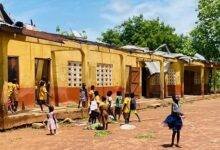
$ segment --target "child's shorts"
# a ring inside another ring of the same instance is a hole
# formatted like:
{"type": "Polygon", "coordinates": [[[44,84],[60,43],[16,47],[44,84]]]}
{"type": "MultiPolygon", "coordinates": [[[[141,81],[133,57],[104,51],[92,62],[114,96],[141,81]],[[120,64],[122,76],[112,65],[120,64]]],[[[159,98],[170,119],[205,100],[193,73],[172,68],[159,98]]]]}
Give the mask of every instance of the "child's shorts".
{"type": "Polygon", "coordinates": [[[37,103],[40,105],[45,105],[46,104],[46,100],[37,100],[37,103]]]}

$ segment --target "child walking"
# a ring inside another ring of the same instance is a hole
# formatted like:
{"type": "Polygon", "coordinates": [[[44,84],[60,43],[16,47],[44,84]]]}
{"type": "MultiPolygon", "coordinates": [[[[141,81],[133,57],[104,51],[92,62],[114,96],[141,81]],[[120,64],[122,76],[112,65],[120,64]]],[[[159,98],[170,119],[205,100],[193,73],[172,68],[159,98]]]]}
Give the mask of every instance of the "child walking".
{"type": "Polygon", "coordinates": [[[121,91],[117,91],[117,95],[115,101],[115,120],[120,120],[120,117],[122,113],[122,111],[123,101],[122,103],[123,100],[121,91]],[[118,119],[117,117],[118,115],[118,119]]]}
{"type": "MultiPolygon", "coordinates": [[[[136,109],[137,105],[136,101],[136,97],[135,97],[134,93],[131,93],[130,95],[131,99],[131,103],[130,110],[131,108],[130,114],[134,113],[137,117],[139,122],[141,122],[140,118],[136,109]]],[[[129,118],[130,120],[130,115],[129,118]]]]}
{"type": "Polygon", "coordinates": [[[48,93],[47,91],[45,82],[40,82],[40,86],[38,94],[38,100],[37,101],[40,107],[42,112],[43,112],[43,105],[47,106],[48,108],[48,105],[46,101],[47,101],[47,96],[50,96],[51,97],[48,93]]]}
{"type": "Polygon", "coordinates": [[[172,105],[171,114],[165,119],[164,123],[168,125],[170,129],[174,130],[173,131],[172,135],[171,148],[174,144],[175,137],[177,134],[177,142],[176,146],[179,147],[180,147],[179,143],[180,139],[180,131],[182,127],[183,123],[182,124],[182,119],[184,116],[182,112],[180,110],[179,99],[180,98],[176,96],[172,96],[173,101],[172,105]]]}
{"type": "Polygon", "coordinates": [[[49,112],[47,116],[48,120],[47,127],[48,125],[48,130],[49,130],[51,135],[55,135],[57,131],[58,125],[57,124],[57,120],[54,113],[54,107],[52,106],[47,107],[49,108],[49,112]]]}
{"type": "Polygon", "coordinates": [[[125,122],[125,124],[129,124],[130,109],[130,106],[131,100],[128,93],[126,93],[125,96],[123,103],[123,109],[122,109],[125,122]]]}

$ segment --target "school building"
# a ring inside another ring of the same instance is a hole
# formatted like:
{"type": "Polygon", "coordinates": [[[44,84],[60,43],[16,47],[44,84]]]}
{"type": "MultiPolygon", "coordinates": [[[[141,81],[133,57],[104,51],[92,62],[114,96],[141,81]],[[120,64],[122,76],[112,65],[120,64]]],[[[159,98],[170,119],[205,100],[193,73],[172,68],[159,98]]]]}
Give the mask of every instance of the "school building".
{"type": "Polygon", "coordinates": [[[151,51],[147,49],[133,46],[116,47],[106,44],[75,38],[71,38],[55,34],[38,31],[33,28],[28,28],[19,23],[14,23],[1,6],[0,10],[0,92],[1,96],[0,103],[0,112],[1,120],[8,115],[7,106],[8,97],[7,92],[8,83],[16,78],[20,84],[19,97],[19,107],[32,108],[36,107],[36,87],[39,81],[44,75],[49,83],[47,89],[54,98],[48,100],[49,103],[57,106],[72,102],[78,102],[79,98],[79,90],[83,82],[87,84],[88,89],[91,85],[95,85],[96,89],[103,95],[109,90],[115,92],[119,90],[124,92],[134,92],[137,96],[146,98],[157,97],[162,99],[172,95],[202,95],[211,93],[211,87],[209,83],[212,78],[213,71],[219,68],[219,64],[209,62],[198,57],[191,57],[173,53],[158,51],[151,51]]]}

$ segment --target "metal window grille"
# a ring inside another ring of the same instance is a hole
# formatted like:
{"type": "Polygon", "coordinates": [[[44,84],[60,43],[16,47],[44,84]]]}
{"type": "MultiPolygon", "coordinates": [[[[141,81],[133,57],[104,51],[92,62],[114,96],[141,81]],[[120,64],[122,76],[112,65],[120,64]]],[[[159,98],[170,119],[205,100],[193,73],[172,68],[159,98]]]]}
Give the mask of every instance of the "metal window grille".
{"type": "Polygon", "coordinates": [[[176,80],[175,71],[174,69],[169,69],[168,72],[168,85],[175,85],[176,84],[176,80]]]}
{"type": "Polygon", "coordinates": [[[113,65],[109,64],[99,64],[97,65],[96,74],[97,86],[112,86],[112,71],[113,65]]]}
{"type": "Polygon", "coordinates": [[[69,61],[68,64],[68,86],[71,87],[81,87],[82,85],[82,67],[81,62],[71,61],[69,61]]]}

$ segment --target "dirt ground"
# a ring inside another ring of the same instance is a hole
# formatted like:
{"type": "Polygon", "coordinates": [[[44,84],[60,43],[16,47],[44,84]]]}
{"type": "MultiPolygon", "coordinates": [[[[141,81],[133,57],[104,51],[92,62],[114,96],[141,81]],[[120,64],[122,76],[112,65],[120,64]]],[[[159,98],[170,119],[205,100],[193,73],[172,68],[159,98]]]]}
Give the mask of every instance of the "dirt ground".
{"type": "MultiPolygon", "coordinates": [[[[88,130],[83,130],[84,127],[75,125],[69,126],[61,126],[57,135],[53,136],[45,135],[49,132],[45,129],[35,129],[27,128],[8,131],[0,134],[0,149],[3,150],[40,150],[75,150],[82,149],[95,150],[124,149],[138,150],[179,149],[175,147],[166,147],[170,144],[171,132],[168,128],[163,126],[161,123],[170,112],[170,107],[166,107],[166,108],[150,109],[139,112],[143,122],[137,122],[134,114],[131,119],[131,124],[135,125],[137,129],[129,130],[120,130],[120,124],[110,124],[109,127],[110,134],[104,137],[96,137],[94,131],[88,130]]],[[[181,132],[181,139],[180,143],[183,149],[196,150],[214,150],[220,149],[220,99],[214,99],[210,100],[198,101],[196,102],[183,104],[182,109],[186,117],[184,120],[184,126],[181,132]]]]}

